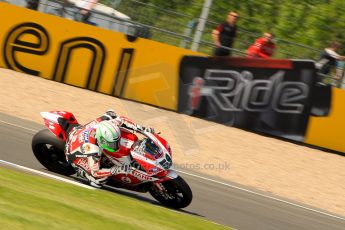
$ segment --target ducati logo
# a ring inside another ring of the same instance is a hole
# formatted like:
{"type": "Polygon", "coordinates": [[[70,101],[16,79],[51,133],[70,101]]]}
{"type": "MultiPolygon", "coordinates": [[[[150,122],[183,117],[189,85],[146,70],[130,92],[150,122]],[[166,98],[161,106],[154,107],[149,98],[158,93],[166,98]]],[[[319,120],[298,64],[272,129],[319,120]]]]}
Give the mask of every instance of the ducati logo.
{"type": "Polygon", "coordinates": [[[121,176],[121,181],[128,184],[131,183],[131,179],[129,177],[123,176],[122,178],[121,176]]]}

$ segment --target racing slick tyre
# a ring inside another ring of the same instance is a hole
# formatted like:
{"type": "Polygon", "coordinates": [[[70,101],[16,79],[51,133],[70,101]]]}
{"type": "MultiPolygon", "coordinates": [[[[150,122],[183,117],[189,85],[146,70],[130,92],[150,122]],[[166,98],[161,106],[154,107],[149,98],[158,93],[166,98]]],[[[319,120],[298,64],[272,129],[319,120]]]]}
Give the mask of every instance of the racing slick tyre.
{"type": "Polygon", "coordinates": [[[32,142],[32,149],[35,156],[39,162],[49,170],[63,175],[71,175],[75,173],[75,171],[71,165],[67,161],[64,152],[65,142],[59,139],[55,136],[47,129],[43,129],[34,135],[32,142]]]}
{"type": "Polygon", "coordinates": [[[160,184],[164,187],[165,191],[163,192],[157,189],[153,188],[149,190],[150,194],[163,205],[168,207],[178,209],[187,207],[191,202],[193,197],[192,192],[189,186],[184,180],[182,177],[178,176],[178,177],[172,180],[168,180],[160,184]]]}

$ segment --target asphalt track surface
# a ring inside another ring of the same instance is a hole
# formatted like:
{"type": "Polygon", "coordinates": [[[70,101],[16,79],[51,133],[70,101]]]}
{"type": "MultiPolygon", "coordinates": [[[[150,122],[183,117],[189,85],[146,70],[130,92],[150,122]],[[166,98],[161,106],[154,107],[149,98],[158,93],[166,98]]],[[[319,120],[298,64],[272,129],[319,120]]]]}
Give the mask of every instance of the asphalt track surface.
{"type": "MultiPolygon", "coordinates": [[[[281,198],[252,189],[229,182],[218,183],[214,181],[181,173],[180,174],[189,184],[193,190],[194,198],[192,204],[183,211],[185,212],[200,216],[212,221],[238,229],[262,229],[266,230],[273,229],[295,229],[301,230],[305,229],[320,230],[345,230],[345,217],[333,215],[325,211],[321,210],[281,198]]],[[[6,161],[34,169],[44,172],[49,172],[35,159],[31,150],[31,140],[34,133],[43,128],[43,125],[24,120],[11,116],[0,113],[0,160],[6,161]]],[[[115,192],[132,197],[139,200],[156,204],[155,200],[147,194],[129,192],[122,190],[115,190],[115,192]]],[[[5,166],[0,163],[0,167],[5,166]]]]}

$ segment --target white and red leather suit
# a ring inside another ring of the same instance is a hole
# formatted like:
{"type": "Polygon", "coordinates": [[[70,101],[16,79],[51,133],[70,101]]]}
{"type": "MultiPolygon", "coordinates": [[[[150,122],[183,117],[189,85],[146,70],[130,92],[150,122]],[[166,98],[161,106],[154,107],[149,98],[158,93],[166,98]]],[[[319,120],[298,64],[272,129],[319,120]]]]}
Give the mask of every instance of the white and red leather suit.
{"type": "MultiPolygon", "coordinates": [[[[78,174],[87,178],[92,184],[92,182],[97,185],[102,184],[110,176],[121,173],[126,173],[127,167],[131,162],[130,150],[132,145],[139,138],[130,131],[135,131],[139,132],[145,129],[144,128],[123,117],[119,117],[112,111],[107,111],[103,116],[85,125],[74,128],[69,135],[66,144],[65,152],[67,157],[68,162],[72,164],[77,170],[78,174]],[[103,149],[99,146],[95,137],[98,123],[105,120],[109,120],[120,126],[121,134],[119,142],[119,149],[113,153],[103,149]],[[107,161],[109,165],[113,165],[108,168],[101,168],[101,164],[104,165],[107,161]]],[[[154,129],[148,129],[151,131],[154,129]]]]}

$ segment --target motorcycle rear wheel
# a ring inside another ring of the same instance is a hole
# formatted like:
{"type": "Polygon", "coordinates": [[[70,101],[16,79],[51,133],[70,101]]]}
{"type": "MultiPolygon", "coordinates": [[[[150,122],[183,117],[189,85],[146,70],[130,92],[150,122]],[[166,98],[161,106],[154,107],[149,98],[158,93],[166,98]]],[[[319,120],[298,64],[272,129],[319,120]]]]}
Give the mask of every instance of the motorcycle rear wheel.
{"type": "Polygon", "coordinates": [[[61,140],[52,134],[49,130],[43,129],[34,135],[32,142],[32,149],[35,156],[40,163],[49,170],[60,174],[69,176],[75,173],[75,171],[71,165],[67,161],[64,152],[65,142],[61,140]]]}
{"type": "Polygon", "coordinates": [[[192,191],[191,190],[189,186],[184,180],[182,177],[178,176],[177,178],[163,182],[161,185],[165,188],[166,191],[162,193],[162,192],[157,189],[150,189],[149,192],[152,196],[162,204],[165,206],[172,208],[178,209],[187,207],[191,202],[193,197],[192,191]]]}

